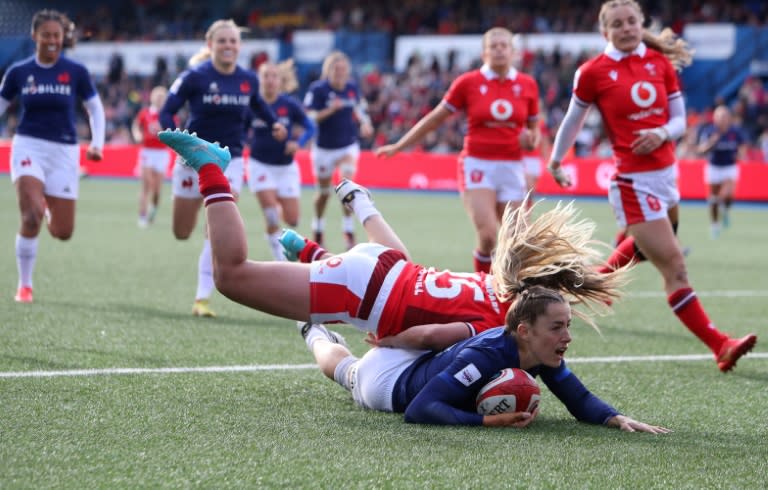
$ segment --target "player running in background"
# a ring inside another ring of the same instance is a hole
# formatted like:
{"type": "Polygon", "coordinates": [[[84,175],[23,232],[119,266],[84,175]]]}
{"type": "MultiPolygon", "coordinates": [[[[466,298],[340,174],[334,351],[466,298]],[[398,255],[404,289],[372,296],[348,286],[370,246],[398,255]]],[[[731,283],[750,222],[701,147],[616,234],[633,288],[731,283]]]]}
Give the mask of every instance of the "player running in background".
{"type": "Polygon", "coordinates": [[[134,140],[141,145],[138,154],[138,162],[141,174],[141,190],[139,200],[139,213],[138,224],[139,228],[145,228],[154,221],[159,203],[162,186],[172,155],[167,148],[157,137],[157,133],[162,129],[159,119],[159,112],[167,97],[168,89],[162,86],[155,86],[150,93],[149,106],[141,108],[132,122],[131,130],[134,140]]]}
{"type": "Polygon", "coordinates": [[[489,272],[500,221],[508,203],[514,208],[520,207],[525,199],[527,188],[522,150],[538,148],[540,137],[538,122],[539,112],[539,90],[534,78],[513,68],[514,53],[512,32],[499,27],[488,30],[483,36],[482,57],[484,64],[481,68],[461,75],[452,83],[442,102],[423,118],[394,144],[384,145],[375,150],[376,155],[390,157],[422,139],[457,111],[464,111],[467,116],[467,131],[458,163],[459,188],[465,206],[476,232],[477,244],[473,254],[475,271],[489,272]]]}
{"type": "MultiPolygon", "coordinates": [[[[232,20],[216,20],[205,34],[206,44],[189,62],[190,68],[180,74],[171,86],[168,97],[160,112],[160,122],[164,128],[176,129],[174,116],[185,104],[189,104],[189,117],[184,127],[206,139],[228,146],[233,156],[232,165],[228,166],[227,176],[234,194],[238,195],[242,187],[244,175],[244,164],[242,156],[245,132],[251,112],[262,119],[267,126],[272,129],[274,137],[279,140],[285,139],[286,131],[259,94],[259,82],[256,74],[237,65],[241,43],[241,30],[232,20]]],[[[194,229],[203,198],[198,191],[197,174],[177,159],[173,171],[173,233],[178,240],[187,240],[194,229]]],[[[209,299],[214,290],[213,272],[210,245],[206,232],[203,248],[199,257],[197,289],[192,311],[195,316],[216,316],[209,304],[209,299]]]]}
{"type": "MultiPolygon", "coordinates": [[[[510,300],[521,290],[535,283],[562,291],[575,302],[589,302],[604,307],[603,302],[618,296],[624,270],[601,275],[594,268],[600,256],[591,238],[595,223],[577,219],[573,206],[559,206],[528,223],[525,210],[508,210],[499,233],[499,250],[494,260],[494,277],[483,273],[469,274],[435,270],[411,262],[404,247],[370,200],[365,190],[346,179],[337,189],[337,194],[363,224],[373,243],[363,243],[342,254],[311,263],[261,262],[247,260],[247,243],[242,220],[223,172],[230,158],[227,151],[194,135],[179,131],[162,131],[159,136],[199,172],[200,191],[204,196],[211,240],[217,289],[232,300],[270,314],[303,322],[345,322],[384,338],[407,330],[409,347],[442,348],[482,330],[503,324],[510,300]]],[[[287,247],[305,258],[324,252],[316,245],[302,240],[299,247],[287,247]]]]}
{"type": "MultiPolygon", "coordinates": [[[[315,241],[322,244],[325,227],[324,216],[329,196],[332,191],[332,177],[337,168],[341,178],[354,179],[360,152],[359,137],[368,138],[374,134],[370,119],[366,112],[366,100],[361,98],[358,86],[350,77],[350,63],[348,58],[343,52],[333,51],[323,61],[321,79],[311,83],[305,96],[304,103],[309,115],[317,124],[317,137],[311,149],[311,159],[316,181],[316,195],[314,201],[314,216],[311,224],[315,241]]],[[[355,243],[354,230],[354,218],[343,208],[342,228],[347,248],[351,248],[355,243]]]]}
{"type": "Polygon", "coordinates": [[[264,62],[259,66],[260,89],[261,96],[277,116],[280,123],[287,128],[288,138],[281,142],[272,137],[272,130],[263,119],[257,117],[253,119],[251,124],[253,132],[248,163],[248,182],[250,190],[255,194],[265,218],[266,235],[274,260],[284,260],[283,250],[279,240],[281,234],[280,225],[281,220],[291,227],[298,226],[299,219],[301,182],[298,164],[295,159],[295,152],[314,137],[316,129],[314,122],[306,115],[301,105],[292,97],[286,94],[293,92],[298,87],[292,59],[279,64],[264,62]],[[292,129],[297,125],[302,127],[301,135],[297,138],[292,129]]]}
{"type": "Polygon", "coordinates": [[[76,201],[78,197],[80,150],[77,138],[75,113],[78,99],[82,100],[88,113],[91,132],[91,142],[86,152],[86,159],[94,161],[101,161],[105,135],[105,115],[101,100],[85,67],[63,55],[63,49],[75,47],[75,26],[64,13],[47,9],[36,12],[32,20],[31,36],[35,43],[35,55],[12,65],[5,74],[0,85],[0,114],[4,113],[14,99],[18,97],[22,116],[12,143],[10,156],[11,178],[15,185],[20,213],[20,227],[16,236],[15,251],[18,274],[18,287],[14,299],[18,302],[29,303],[33,301],[33,273],[37,256],[39,234],[45,217],[48,230],[52,237],[62,240],[70,239],[74,230],[76,201]]]}
{"type": "Polygon", "coordinates": [[[573,94],[568,110],[557,133],[549,168],[556,181],[562,186],[570,186],[570,180],[561,167],[562,158],[573,143],[590,107],[594,106],[600,111],[612,144],[618,170],[610,183],[609,198],[620,228],[626,227],[629,237],[619,244],[603,270],[607,271],[629,263],[636,251],[640,251],[661,273],[669,305],[679,320],[711,350],[721,371],[730,371],[739,358],[752,349],[757,340],[754,333],[735,339],[718,330],[708,316],[688,280],[684,256],[676,237],[677,214],[680,199],[673,142],[685,132],[686,113],[675,70],[690,63],[691,55],[685,43],[667,29],[657,36],[642,28],[644,17],[640,6],[633,0],[612,0],[602,4],[599,16],[600,29],[609,42],[604,52],[583,64],[575,74],[573,94]]]}
{"type": "Polygon", "coordinates": [[[697,152],[708,155],[708,162],[705,172],[705,181],[708,185],[708,197],[710,216],[710,230],[711,236],[714,240],[720,235],[721,227],[726,228],[730,225],[730,209],[732,205],[735,186],[738,179],[738,161],[746,156],[748,138],[741,127],[733,124],[731,113],[727,106],[722,105],[715,108],[712,123],[708,124],[701,128],[698,138],[697,152]]]}
{"type": "Polygon", "coordinates": [[[537,413],[518,412],[489,415],[478,415],[475,405],[478,393],[500,370],[507,368],[522,368],[534,376],[538,376],[577,420],[616,428],[630,432],[669,433],[669,429],[640,422],[624,415],[589,391],[565,363],[564,356],[572,339],[570,334],[571,310],[569,303],[559,293],[540,286],[531,286],[523,289],[517,294],[507,315],[505,326],[493,328],[441,351],[429,351],[382,347],[375,347],[359,359],[352,355],[340,336],[320,325],[306,325],[301,332],[320,369],[324,375],[350,391],[356,404],[364,408],[388,412],[405,413],[405,422],[426,424],[525,427],[533,421],[537,413]]]}

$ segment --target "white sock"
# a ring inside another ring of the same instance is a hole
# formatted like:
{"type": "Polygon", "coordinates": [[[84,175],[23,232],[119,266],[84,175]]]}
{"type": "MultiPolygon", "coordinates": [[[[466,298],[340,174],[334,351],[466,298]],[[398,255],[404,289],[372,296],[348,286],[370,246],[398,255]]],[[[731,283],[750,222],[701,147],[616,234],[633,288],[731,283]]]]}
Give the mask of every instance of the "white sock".
{"type": "Polygon", "coordinates": [[[35,264],[38,246],[38,237],[31,238],[27,238],[17,234],[15,244],[15,250],[18,274],[19,276],[18,287],[33,287],[32,277],[35,264]]]}
{"type": "Polygon", "coordinates": [[[313,217],[311,224],[311,230],[319,232],[323,232],[324,230],[325,225],[324,218],[313,217]]]}
{"type": "Polygon", "coordinates": [[[270,247],[273,258],[276,261],[283,261],[287,260],[284,254],[283,247],[279,241],[279,239],[282,233],[279,230],[271,234],[267,234],[266,237],[270,247]]]}
{"type": "Polygon", "coordinates": [[[198,268],[198,279],[196,299],[208,299],[211,295],[215,287],[213,276],[213,270],[211,248],[209,239],[204,239],[203,248],[199,257],[198,268]]]}
{"type": "Polygon", "coordinates": [[[360,192],[355,195],[354,201],[352,199],[351,205],[356,216],[361,224],[364,224],[366,220],[372,216],[381,215],[369,198],[367,194],[360,192]]]}
{"type": "Polygon", "coordinates": [[[355,227],[354,217],[352,216],[342,216],[342,231],[346,233],[354,233],[355,227]]]}
{"type": "Polygon", "coordinates": [[[356,369],[359,359],[353,355],[349,355],[341,360],[337,365],[334,371],[334,381],[349,391],[353,390],[355,382],[357,369],[356,369]]]}
{"type": "MultiPolygon", "coordinates": [[[[304,338],[308,348],[312,353],[314,342],[318,340],[318,339],[329,340],[327,330],[321,325],[313,324],[308,330],[304,338]]],[[[305,322],[297,322],[297,325],[301,331],[301,329],[305,322]]]]}

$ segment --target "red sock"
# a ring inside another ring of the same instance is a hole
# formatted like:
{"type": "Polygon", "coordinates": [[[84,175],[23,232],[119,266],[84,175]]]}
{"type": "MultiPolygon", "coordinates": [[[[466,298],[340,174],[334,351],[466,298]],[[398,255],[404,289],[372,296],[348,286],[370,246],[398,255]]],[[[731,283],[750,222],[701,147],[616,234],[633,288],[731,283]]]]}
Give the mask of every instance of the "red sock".
{"type": "Polygon", "coordinates": [[[299,261],[303,263],[310,263],[316,260],[328,252],[323,248],[316,242],[309,239],[305,238],[306,245],[305,246],[298,255],[299,261]]]}
{"type": "Polygon", "coordinates": [[[204,204],[207,206],[215,202],[226,201],[234,201],[234,197],[231,191],[230,185],[228,181],[220,167],[212,163],[203,165],[198,172],[199,182],[199,191],[204,197],[204,204]]]}
{"type": "Polygon", "coordinates": [[[617,246],[622,242],[628,237],[626,229],[622,229],[617,232],[617,233],[614,239],[614,246],[617,246]]]}
{"type": "Polygon", "coordinates": [[[717,329],[712,323],[704,310],[695,293],[692,288],[681,288],[669,295],[668,302],[673,311],[684,325],[695,335],[707,345],[713,353],[717,354],[722,344],[729,337],[717,329]]]}
{"type": "Polygon", "coordinates": [[[473,253],[473,260],[474,264],[475,272],[481,272],[490,273],[491,265],[491,257],[482,253],[476,249],[473,253]]]}
{"type": "Polygon", "coordinates": [[[605,273],[610,272],[629,263],[635,256],[635,252],[634,237],[628,237],[621,241],[617,246],[612,253],[605,265],[604,265],[597,270],[601,273],[605,273]]]}

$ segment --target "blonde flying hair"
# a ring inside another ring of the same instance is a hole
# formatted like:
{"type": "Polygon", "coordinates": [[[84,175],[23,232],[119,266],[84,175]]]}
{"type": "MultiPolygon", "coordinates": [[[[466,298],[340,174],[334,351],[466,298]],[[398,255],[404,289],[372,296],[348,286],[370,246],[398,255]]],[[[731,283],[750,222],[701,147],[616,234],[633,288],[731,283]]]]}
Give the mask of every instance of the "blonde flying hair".
{"type": "MultiPolygon", "coordinates": [[[[691,64],[692,60],[693,51],[683,39],[678,38],[676,34],[669,28],[665,28],[656,34],[643,27],[642,41],[651,48],[656,50],[664,54],[678,71],[691,64]]],[[[644,16],[641,6],[634,0],[609,0],[602,4],[599,14],[599,22],[601,32],[606,33],[607,18],[608,10],[623,6],[628,6],[636,10],[639,14],[642,23],[644,16]]]]}
{"type": "MultiPolygon", "coordinates": [[[[524,206],[517,209],[507,206],[502,219],[497,246],[491,266],[497,295],[503,301],[517,300],[520,295],[533,286],[540,286],[561,293],[570,304],[587,306],[587,312],[573,311],[575,315],[597,328],[591,317],[595,314],[606,314],[609,310],[607,305],[621,297],[621,289],[627,282],[626,267],[607,273],[598,273],[597,268],[603,261],[602,251],[610,250],[611,246],[592,238],[596,226],[594,222],[580,217],[572,202],[565,205],[559,202],[554,208],[543,213],[534,220],[529,220],[529,213],[524,206]]],[[[509,324],[512,307],[507,315],[509,330],[509,324]]]]}
{"type": "Polygon", "coordinates": [[[222,28],[231,28],[235,30],[239,33],[248,32],[248,28],[239,27],[233,19],[219,19],[211,24],[205,35],[206,45],[203,47],[189,59],[188,64],[191,67],[206,61],[211,58],[211,52],[207,45],[208,42],[212,41],[214,35],[216,31],[222,28]]]}

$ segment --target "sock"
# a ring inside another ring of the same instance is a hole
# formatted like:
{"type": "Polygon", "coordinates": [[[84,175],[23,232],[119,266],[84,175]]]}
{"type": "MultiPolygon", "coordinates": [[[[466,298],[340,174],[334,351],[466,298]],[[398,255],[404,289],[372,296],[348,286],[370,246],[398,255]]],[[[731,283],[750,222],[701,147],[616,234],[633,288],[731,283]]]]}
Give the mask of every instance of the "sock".
{"type": "Polygon", "coordinates": [[[692,288],[681,288],[669,295],[668,302],[673,311],[684,325],[695,335],[706,344],[713,353],[717,354],[723,342],[728,339],[728,336],[719,331],[711,321],[704,310],[692,288]]]}
{"type": "Polygon", "coordinates": [[[626,229],[625,228],[618,231],[614,238],[613,246],[615,248],[621,243],[628,237],[626,229]]]}
{"type": "Polygon", "coordinates": [[[328,252],[316,242],[305,237],[306,246],[298,253],[298,260],[303,263],[310,263],[316,260],[320,257],[328,252]]]}
{"type": "Polygon", "coordinates": [[[196,296],[196,300],[207,299],[211,296],[215,286],[213,278],[213,270],[210,240],[206,239],[203,244],[203,248],[199,256],[198,269],[198,279],[196,296]]]}
{"type": "Polygon", "coordinates": [[[15,249],[18,275],[19,275],[18,287],[33,287],[32,277],[36,260],[39,237],[29,238],[16,234],[15,249]]]}
{"type": "Polygon", "coordinates": [[[287,260],[283,252],[283,248],[279,240],[281,235],[281,231],[279,230],[275,232],[266,235],[267,241],[268,241],[273,258],[276,261],[283,261],[287,260]]]}
{"type": "Polygon", "coordinates": [[[491,256],[483,254],[483,253],[477,250],[473,250],[473,260],[474,264],[475,272],[479,272],[490,273],[491,263],[491,256]]]}
{"type": "Polygon", "coordinates": [[[350,355],[343,358],[337,365],[334,371],[334,381],[349,391],[353,390],[355,383],[357,369],[356,369],[359,359],[354,356],[350,355]]]}
{"type": "Polygon", "coordinates": [[[205,164],[200,169],[198,173],[199,179],[199,192],[203,195],[205,207],[215,202],[226,201],[230,201],[234,202],[234,198],[228,181],[220,167],[214,164],[205,164]]]}
{"type": "Polygon", "coordinates": [[[324,218],[314,217],[313,218],[311,224],[311,228],[313,232],[318,232],[322,233],[324,230],[325,223],[324,222],[324,218]]]}
{"type": "MultiPolygon", "coordinates": [[[[313,350],[313,343],[319,339],[328,340],[328,335],[323,326],[313,324],[307,329],[306,333],[302,331],[303,336],[307,346],[311,353],[313,350]]],[[[302,322],[297,322],[303,327],[304,323],[302,322]]]]}
{"type": "Polygon", "coordinates": [[[355,197],[351,202],[351,206],[355,215],[360,223],[364,224],[366,220],[372,216],[381,215],[381,214],[371,201],[367,194],[363,192],[359,192],[353,197],[355,197]]]}
{"type": "Polygon", "coordinates": [[[601,266],[597,272],[604,273],[610,272],[627,264],[636,257],[634,238],[630,236],[625,239],[615,248],[605,265],[601,266]]]}
{"type": "Polygon", "coordinates": [[[342,229],[344,233],[354,233],[355,227],[354,218],[351,216],[342,216],[342,229]]]}

